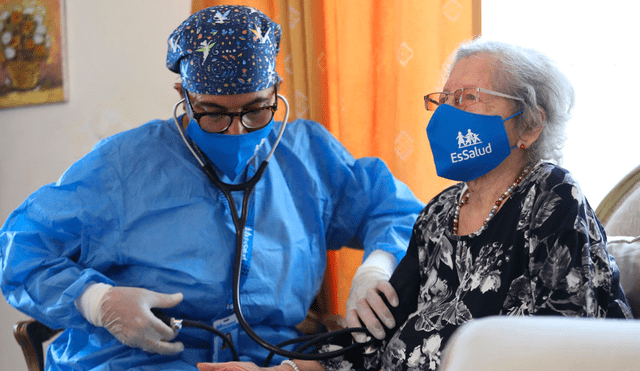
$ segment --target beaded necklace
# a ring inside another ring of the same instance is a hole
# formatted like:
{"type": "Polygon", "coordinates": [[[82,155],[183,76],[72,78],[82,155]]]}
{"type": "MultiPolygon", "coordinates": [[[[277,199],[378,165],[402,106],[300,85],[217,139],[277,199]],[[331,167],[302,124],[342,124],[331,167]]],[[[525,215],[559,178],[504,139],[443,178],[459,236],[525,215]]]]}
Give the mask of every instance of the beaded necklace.
{"type": "MultiPolygon", "coordinates": [[[[533,165],[530,163],[523,169],[519,175],[515,180],[511,186],[497,199],[494,205],[489,213],[487,217],[483,222],[482,227],[474,234],[480,234],[486,227],[489,221],[493,218],[503,201],[508,198],[521,181],[523,180],[530,171],[533,165]]],[[[468,201],[469,195],[469,190],[467,189],[465,193],[461,199],[456,206],[454,213],[453,226],[452,231],[454,235],[457,235],[458,231],[460,208],[468,201]]]]}

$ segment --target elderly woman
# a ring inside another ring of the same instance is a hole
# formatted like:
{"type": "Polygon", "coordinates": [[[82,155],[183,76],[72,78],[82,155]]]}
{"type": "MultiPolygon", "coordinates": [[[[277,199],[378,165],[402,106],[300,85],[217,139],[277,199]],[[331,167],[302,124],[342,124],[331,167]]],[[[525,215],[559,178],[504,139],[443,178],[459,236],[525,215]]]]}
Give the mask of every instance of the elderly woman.
{"type": "MultiPolygon", "coordinates": [[[[607,251],[605,233],[574,177],[560,166],[565,129],[574,101],[574,91],[568,79],[541,53],[511,45],[478,39],[458,49],[443,91],[425,95],[426,109],[434,111],[427,130],[438,175],[461,182],[446,189],[430,201],[416,221],[407,254],[396,269],[391,281],[398,293],[400,305],[392,309],[398,327],[387,331],[387,338],[378,343],[378,349],[320,363],[294,361],[299,369],[435,369],[440,363],[441,351],[454,331],[464,322],[491,315],[547,315],[632,318],[619,281],[618,268],[607,251]]],[[[215,369],[212,365],[202,365],[201,370],[215,369]]]]}

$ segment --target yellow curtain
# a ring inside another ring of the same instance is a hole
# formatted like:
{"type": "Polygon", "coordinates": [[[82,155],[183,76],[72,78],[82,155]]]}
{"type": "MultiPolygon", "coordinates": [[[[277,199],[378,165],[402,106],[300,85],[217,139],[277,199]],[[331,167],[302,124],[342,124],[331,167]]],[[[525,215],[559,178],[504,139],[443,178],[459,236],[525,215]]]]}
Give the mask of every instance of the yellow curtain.
{"type": "MultiPolygon", "coordinates": [[[[291,106],[290,119],[303,118],[318,121],[330,130],[355,157],[376,156],[384,160],[396,177],[405,182],[424,203],[452,182],[437,177],[425,130],[430,114],[424,110],[423,95],[441,89],[444,82],[443,67],[458,44],[480,34],[480,0],[232,0],[192,0],[192,12],[209,6],[225,4],[249,5],[261,10],[282,26],[283,32],[277,70],[283,81],[281,92],[288,98],[291,106]]],[[[330,253],[326,281],[332,301],[332,312],[344,315],[351,279],[362,259],[362,251],[345,249],[330,253]]]]}

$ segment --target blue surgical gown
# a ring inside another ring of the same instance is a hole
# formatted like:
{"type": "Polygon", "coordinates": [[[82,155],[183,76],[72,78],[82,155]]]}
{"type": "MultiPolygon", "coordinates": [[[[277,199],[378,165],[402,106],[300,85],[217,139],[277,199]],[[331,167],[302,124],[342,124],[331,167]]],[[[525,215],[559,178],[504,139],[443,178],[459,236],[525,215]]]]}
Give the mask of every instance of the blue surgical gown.
{"type": "MultiPolygon", "coordinates": [[[[66,329],[47,350],[48,370],[195,370],[195,364],[212,360],[213,335],[200,329],[183,328],[176,340],[184,343],[186,351],[174,356],[152,354],[125,346],[104,329],[90,325],[73,304],[88,284],[95,282],[143,288],[164,293],[183,292],[184,300],[176,307],[164,311],[171,316],[211,323],[229,315],[235,245],[235,229],[224,193],[212,185],[180,137],[172,120],[156,120],[106,139],[68,169],[56,183],[47,185],[33,193],[11,214],[0,232],[2,291],[10,305],[52,327],[66,329]]],[[[249,229],[253,243],[247,273],[243,278],[240,294],[243,314],[256,333],[272,344],[300,335],[294,327],[303,320],[322,283],[328,250],[349,246],[364,248],[366,256],[376,248],[392,253],[399,261],[405,253],[415,219],[424,206],[401,181],[396,180],[382,161],[374,158],[355,159],[320,123],[298,119],[289,124],[249,203],[249,229]]],[[[268,353],[240,331],[236,343],[242,360],[261,364],[268,353]]],[[[275,142],[281,123],[277,124],[237,182],[252,176],[275,142]]],[[[241,205],[242,192],[232,193],[237,205],[241,205]]]]}

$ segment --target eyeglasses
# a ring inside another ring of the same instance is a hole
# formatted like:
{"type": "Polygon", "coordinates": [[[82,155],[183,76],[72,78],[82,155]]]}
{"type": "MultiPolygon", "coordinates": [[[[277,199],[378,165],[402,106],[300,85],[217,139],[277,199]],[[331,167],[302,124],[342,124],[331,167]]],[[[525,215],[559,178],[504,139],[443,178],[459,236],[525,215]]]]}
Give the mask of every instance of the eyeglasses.
{"type": "Polygon", "coordinates": [[[447,102],[450,96],[454,96],[454,103],[456,106],[465,108],[478,102],[482,101],[482,93],[521,101],[525,101],[523,99],[513,96],[485,89],[477,87],[479,88],[461,88],[451,93],[439,92],[431,93],[424,96],[425,106],[426,110],[431,111],[435,111],[438,106],[447,102]]]}
{"type": "Polygon", "coordinates": [[[203,129],[206,128],[206,131],[214,133],[221,133],[227,130],[232,124],[235,117],[240,117],[240,122],[245,128],[253,130],[262,128],[271,122],[278,108],[277,99],[277,87],[275,89],[276,102],[272,105],[250,110],[247,110],[235,113],[231,112],[194,112],[187,92],[184,93],[185,98],[191,110],[193,117],[203,129]]]}

